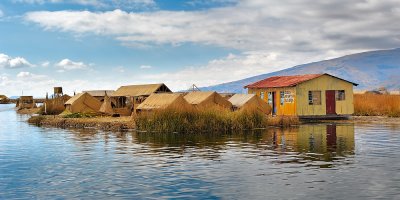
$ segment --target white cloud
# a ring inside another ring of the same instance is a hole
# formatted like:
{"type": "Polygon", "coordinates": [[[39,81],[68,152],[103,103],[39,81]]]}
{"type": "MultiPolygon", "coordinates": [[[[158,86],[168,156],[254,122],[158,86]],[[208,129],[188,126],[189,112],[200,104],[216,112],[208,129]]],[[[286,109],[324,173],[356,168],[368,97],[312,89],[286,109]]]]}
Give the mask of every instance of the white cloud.
{"type": "Polygon", "coordinates": [[[48,67],[50,64],[50,62],[48,61],[43,61],[40,65],[43,67],[48,67]]]}
{"type": "Polygon", "coordinates": [[[142,65],[138,68],[143,69],[149,69],[154,68],[152,66],[148,65],[142,65]]]}
{"type": "Polygon", "coordinates": [[[21,57],[16,57],[14,58],[9,56],[5,54],[0,54],[0,68],[11,68],[9,69],[16,68],[33,67],[34,65],[27,61],[25,58],[21,57]]]}
{"type": "Polygon", "coordinates": [[[267,50],[284,53],[310,52],[323,53],[329,50],[356,50],[390,48],[400,45],[399,37],[400,27],[396,23],[400,18],[400,13],[396,12],[400,7],[397,0],[368,0],[347,0],[327,1],[301,0],[297,1],[289,0],[276,1],[244,0],[230,6],[199,11],[162,11],[134,13],[118,10],[103,12],[77,11],[44,11],[28,13],[25,18],[29,21],[35,22],[48,29],[77,33],[92,33],[102,35],[111,35],[128,46],[132,44],[137,45],[177,44],[190,42],[239,49],[244,51],[267,50]]]}
{"type": "Polygon", "coordinates": [[[56,68],[57,67],[60,69],[59,72],[64,72],[66,70],[72,70],[85,69],[89,66],[82,62],[75,62],[71,60],[67,59],[64,59],[62,60],[56,64],[56,68]]]}

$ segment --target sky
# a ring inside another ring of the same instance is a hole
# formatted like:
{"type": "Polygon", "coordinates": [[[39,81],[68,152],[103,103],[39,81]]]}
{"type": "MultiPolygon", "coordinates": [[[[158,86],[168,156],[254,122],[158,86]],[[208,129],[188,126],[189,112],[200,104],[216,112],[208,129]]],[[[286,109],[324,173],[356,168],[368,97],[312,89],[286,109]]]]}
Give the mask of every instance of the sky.
{"type": "Polygon", "coordinates": [[[400,47],[400,2],[396,0],[329,0],[323,1],[305,0],[128,0],[1,0],[0,5],[0,94],[11,96],[28,95],[45,96],[46,92],[51,94],[54,86],[62,86],[65,93],[70,94],[84,90],[101,89],[116,89],[122,85],[153,83],[164,83],[175,91],[189,88],[193,84],[202,87],[241,79],[291,67],[296,65],[328,59],[365,51],[396,48],[400,47]]]}

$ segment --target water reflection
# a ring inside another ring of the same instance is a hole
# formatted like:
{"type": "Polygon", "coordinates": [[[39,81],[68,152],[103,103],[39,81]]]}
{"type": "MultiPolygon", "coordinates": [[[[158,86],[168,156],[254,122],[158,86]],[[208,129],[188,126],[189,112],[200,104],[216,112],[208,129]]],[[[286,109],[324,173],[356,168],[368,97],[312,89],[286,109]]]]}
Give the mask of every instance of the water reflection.
{"type": "MultiPolygon", "coordinates": [[[[322,125],[304,125],[287,129],[276,128],[231,134],[183,134],[165,133],[161,134],[153,133],[112,133],[117,140],[116,148],[123,152],[128,153],[129,149],[126,145],[140,144],[146,147],[146,156],[150,152],[155,155],[159,155],[164,153],[185,155],[189,153],[193,157],[200,157],[212,160],[218,159],[230,149],[237,149],[241,151],[248,151],[248,156],[275,156],[288,155],[286,159],[278,159],[273,162],[282,163],[307,163],[307,161],[324,161],[317,164],[315,163],[311,166],[332,167],[332,162],[354,154],[354,125],[320,124],[322,125]]],[[[74,134],[77,140],[82,141],[98,137],[99,134],[78,132],[74,134]]],[[[103,134],[104,142],[107,143],[109,134],[103,134]]],[[[137,151],[132,154],[140,154],[141,151],[137,151]]]]}

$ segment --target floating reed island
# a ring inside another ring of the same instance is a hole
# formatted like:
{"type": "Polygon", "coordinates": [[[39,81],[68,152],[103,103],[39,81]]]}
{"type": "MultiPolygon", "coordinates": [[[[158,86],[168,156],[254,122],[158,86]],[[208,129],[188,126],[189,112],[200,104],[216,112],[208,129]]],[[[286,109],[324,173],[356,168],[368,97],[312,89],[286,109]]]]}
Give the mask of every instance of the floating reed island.
{"type": "MultiPolygon", "coordinates": [[[[332,119],[346,119],[354,113],[358,115],[375,115],[395,117],[400,117],[400,96],[386,95],[353,95],[353,87],[358,84],[327,74],[308,74],[304,75],[270,77],[245,86],[248,90],[248,94],[218,93],[214,91],[200,91],[196,86],[185,92],[173,92],[164,83],[155,84],[133,85],[122,86],[116,90],[89,90],[70,97],[63,94],[61,87],[54,87],[54,95],[50,100],[47,96],[40,110],[39,115],[32,117],[29,122],[39,125],[48,126],[81,128],[86,127],[95,127],[106,130],[133,129],[150,132],[177,132],[181,133],[222,132],[263,128],[270,126],[285,126],[298,125],[301,119],[309,120],[332,119]]],[[[26,103],[33,103],[32,98],[26,103]]]]}

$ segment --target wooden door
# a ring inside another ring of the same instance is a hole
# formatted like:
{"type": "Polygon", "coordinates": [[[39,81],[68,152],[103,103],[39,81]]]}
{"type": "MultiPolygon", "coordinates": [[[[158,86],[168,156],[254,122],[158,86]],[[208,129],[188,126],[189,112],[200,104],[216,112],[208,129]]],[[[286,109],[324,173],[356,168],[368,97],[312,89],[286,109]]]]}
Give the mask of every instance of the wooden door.
{"type": "Polygon", "coordinates": [[[335,91],[333,90],[327,90],[326,93],[326,114],[329,115],[336,115],[335,106],[336,106],[335,95],[335,91]]]}

